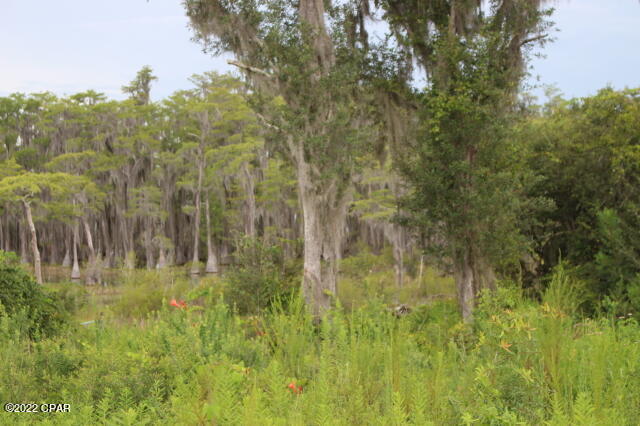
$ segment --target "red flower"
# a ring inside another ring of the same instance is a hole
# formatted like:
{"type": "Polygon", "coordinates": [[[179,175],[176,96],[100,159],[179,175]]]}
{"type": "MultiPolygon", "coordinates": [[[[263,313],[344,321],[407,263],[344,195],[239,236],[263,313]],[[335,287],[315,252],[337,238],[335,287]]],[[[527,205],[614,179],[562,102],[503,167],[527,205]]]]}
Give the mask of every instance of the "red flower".
{"type": "Polygon", "coordinates": [[[178,308],[183,309],[187,307],[187,306],[186,302],[182,300],[176,301],[176,299],[172,299],[170,302],[170,305],[178,308]]]}
{"type": "Polygon", "coordinates": [[[295,382],[296,381],[292,382],[287,386],[294,394],[298,394],[302,393],[303,389],[302,386],[296,386],[295,382]]]}

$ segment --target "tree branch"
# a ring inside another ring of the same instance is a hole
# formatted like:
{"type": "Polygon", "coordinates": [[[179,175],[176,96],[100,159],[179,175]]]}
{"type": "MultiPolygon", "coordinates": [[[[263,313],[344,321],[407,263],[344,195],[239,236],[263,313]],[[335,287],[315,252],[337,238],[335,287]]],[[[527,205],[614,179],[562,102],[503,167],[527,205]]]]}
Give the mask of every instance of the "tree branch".
{"type": "Polygon", "coordinates": [[[265,126],[273,130],[275,130],[279,132],[284,132],[281,128],[271,123],[262,115],[258,113],[255,113],[258,118],[262,121],[265,126]]]}
{"type": "Polygon", "coordinates": [[[227,63],[248,71],[263,75],[272,79],[273,75],[261,69],[251,66],[245,64],[241,62],[234,60],[228,60],[227,63]]]}
{"type": "Polygon", "coordinates": [[[548,35],[547,34],[543,34],[535,37],[528,38],[520,42],[520,47],[524,46],[526,44],[537,41],[545,39],[548,35]]]}

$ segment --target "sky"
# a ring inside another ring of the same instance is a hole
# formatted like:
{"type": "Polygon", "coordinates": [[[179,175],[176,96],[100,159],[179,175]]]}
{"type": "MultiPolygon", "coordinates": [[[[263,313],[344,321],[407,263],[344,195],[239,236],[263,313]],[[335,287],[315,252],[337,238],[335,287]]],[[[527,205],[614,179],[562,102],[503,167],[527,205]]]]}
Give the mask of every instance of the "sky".
{"type": "MultiPolygon", "coordinates": [[[[191,41],[192,35],[180,0],[0,0],[0,97],[15,92],[31,92],[50,91],[60,95],[71,94],[90,89],[102,92],[115,99],[123,99],[120,87],[132,80],[138,70],[145,65],[151,66],[158,78],[152,92],[152,99],[158,100],[169,95],[176,90],[190,88],[189,75],[211,70],[223,72],[230,70],[225,58],[214,58],[202,52],[200,45],[191,41]]],[[[532,84],[556,86],[567,98],[587,96],[608,85],[617,89],[640,86],[640,2],[636,0],[557,0],[551,3],[556,9],[552,19],[559,31],[552,33],[556,39],[541,52],[545,57],[533,59],[532,84]]],[[[542,87],[533,92],[542,98],[542,87]]]]}

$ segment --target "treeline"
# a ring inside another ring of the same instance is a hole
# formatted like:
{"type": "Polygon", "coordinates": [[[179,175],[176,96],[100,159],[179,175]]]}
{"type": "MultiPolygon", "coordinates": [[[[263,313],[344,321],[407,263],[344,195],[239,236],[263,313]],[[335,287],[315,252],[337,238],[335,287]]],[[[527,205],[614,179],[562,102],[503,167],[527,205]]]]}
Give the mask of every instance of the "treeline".
{"type": "MultiPolygon", "coordinates": [[[[161,102],[150,103],[151,84],[155,78],[146,66],[124,90],[131,98],[121,102],[109,100],[102,94],[89,91],[62,98],[47,93],[30,95],[14,94],[0,99],[0,134],[3,144],[0,178],[0,248],[19,253],[23,261],[36,263],[36,275],[41,282],[40,262],[70,266],[70,278],[80,278],[80,263],[86,263],[84,278],[89,284],[101,281],[101,268],[125,267],[161,268],[192,262],[191,273],[218,273],[221,263],[229,263],[237,240],[242,237],[259,238],[266,244],[282,244],[288,257],[301,257],[302,218],[297,197],[295,176],[290,167],[265,146],[265,132],[246,100],[246,91],[241,81],[229,76],[210,73],[193,77],[194,89],[177,92],[161,102]]],[[[351,238],[362,238],[373,247],[380,248],[391,240],[399,257],[408,243],[396,237],[404,232],[386,221],[393,209],[389,172],[379,169],[374,178],[363,181],[359,186],[368,201],[353,211],[351,238]]]]}

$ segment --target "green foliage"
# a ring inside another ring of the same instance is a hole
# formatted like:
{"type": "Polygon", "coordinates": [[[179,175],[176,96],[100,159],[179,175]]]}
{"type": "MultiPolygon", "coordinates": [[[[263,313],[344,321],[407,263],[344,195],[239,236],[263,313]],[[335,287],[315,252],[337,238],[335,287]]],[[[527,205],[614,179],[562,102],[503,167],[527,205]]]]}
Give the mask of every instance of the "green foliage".
{"type": "Polygon", "coordinates": [[[595,96],[567,101],[557,97],[547,105],[541,116],[534,116],[520,127],[518,137],[531,146],[530,165],[542,176],[533,189],[533,195],[546,197],[554,201],[556,208],[537,215],[533,229],[537,244],[538,257],[544,262],[539,272],[545,274],[563,259],[576,267],[578,275],[586,284],[591,309],[596,308],[605,295],[618,303],[619,314],[637,310],[639,306],[635,296],[640,265],[638,202],[638,136],[640,117],[640,93],[636,88],[619,91],[604,88],[595,96]]]}
{"type": "Polygon", "coordinates": [[[54,293],[47,291],[40,285],[20,266],[18,258],[13,253],[0,250],[0,317],[9,316],[19,333],[23,333],[33,338],[50,336],[60,332],[68,323],[68,315],[66,299],[54,293]]]}
{"type": "Polygon", "coordinates": [[[143,319],[148,315],[158,311],[171,299],[180,299],[186,296],[191,286],[188,279],[177,270],[165,271],[151,271],[135,270],[126,272],[122,284],[118,286],[119,296],[110,308],[117,317],[143,319]]]}
{"type": "Polygon", "coordinates": [[[284,260],[282,249],[278,246],[270,246],[262,244],[259,240],[246,237],[238,241],[234,263],[224,277],[225,285],[225,300],[242,314],[256,314],[273,304],[275,300],[287,302],[299,287],[300,277],[297,271],[297,265],[284,260]]]}
{"type": "Polygon", "coordinates": [[[59,283],[47,285],[47,289],[53,294],[64,311],[71,313],[75,313],[87,307],[89,303],[89,294],[86,288],[83,286],[73,282],[61,282],[59,283]]]}
{"type": "MultiPolygon", "coordinates": [[[[367,247],[363,247],[358,253],[342,260],[340,264],[340,276],[338,286],[338,297],[342,305],[347,311],[353,308],[358,308],[372,300],[377,300],[389,304],[405,304],[414,305],[437,299],[455,299],[455,285],[452,278],[444,275],[432,266],[428,265],[424,267],[422,281],[419,280],[419,271],[415,267],[406,277],[402,288],[398,288],[395,278],[394,261],[391,251],[391,247],[387,247],[381,254],[377,255],[371,252],[367,247]]],[[[407,254],[407,264],[412,262],[407,254]]]]}
{"type": "MultiPolygon", "coordinates": [[[[580,319],[559,308],[573,291],[566,271],[558,270],[552,280],[557,282],[542,305],[525,299],[516,285],[506,284],[481,297],[473,326],[462,324],[454,301],[431,302],[400,318],[389,313],[383,304],[373,301],[351,311],[335,310],[317,325],[297,297],[287,308],[276,303],[270,311],[251,317],[237,316],[218,296],[212,287],[201,287],[190,293],[186,309],[161,305],[154,316],[147,316],[144,322],[130,322],[121,314],[36,342],[10,332],[10,318],[0,316],[0,399],[7,401],[62,402],[71,404],[71,412],[57,415],[31,414],[28,418],[0,412],[0,423],[97,424],[407,424],[601,425],[635,424],[640,396],[640,327],[634,319],[580,319]]],[[[158,283],[158,287],[172,289],[171,282],[158,283]]]]}
{"type": "Polygon", "coordinates": [[[41,156],[35,148],[25,148],[16,152],[15,157],[16,162],[26,170],[33,170],[37,168],[41,164],[42,160],[41,156]]]}
{"type": "MultiPolygon", "coordinates": [[[[539,210],[550,206],[543,197],[532,197],[527,190],[538,180],[526,163],[526,147],[511,136],[511,128],[520,118],[517,106],[517,90],[524,77],[529,50],[524,39],[536,41],[544,39],[547,12],[540,10],[537,2],[517,1],[505,11],[503,2],[489,0],[484,11],[479,3],[465,2],[454,8],[423,7],[413,3],[408,3],[406,15],[389,6],[393,24],[406,30],[408,41],[429,71],[429,84],[419,93],[420,121],[416,137],[407,144],[400,157],[399,167],[411,190],[402,203],[409,215],[403,222],[413,225],[425,236],[432,253],[462,275],[466,266],[471,270],[470,289],[460,294],[460,298],[475,297],[482,287],[492,287],[493,271],[504,272],[514,269],[530,244],[530,237],[526,232],[531,217],[539,210]]],[[[461,300],[466,312],[470,315],[469,301],[461,300]]]]}

